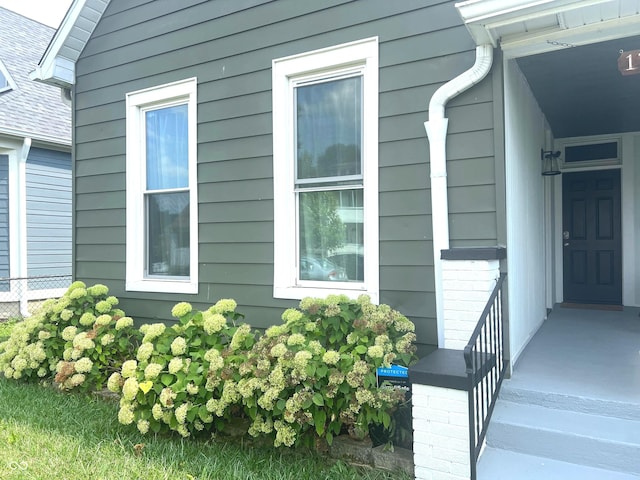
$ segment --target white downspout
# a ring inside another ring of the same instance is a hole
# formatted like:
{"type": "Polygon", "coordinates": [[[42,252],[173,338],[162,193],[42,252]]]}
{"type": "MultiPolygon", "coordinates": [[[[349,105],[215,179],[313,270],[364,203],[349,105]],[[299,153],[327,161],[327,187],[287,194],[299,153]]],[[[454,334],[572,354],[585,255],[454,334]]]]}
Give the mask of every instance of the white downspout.
{"type": "Polygon", "coordinates": [[[442,270],[441,251],[449,248],[449,235],[446,162],[446,143],[448,120],[445,116],[445,106],[448,101],[479,82],[486,76],[492,66],[493,58],[493,48],[491,44],[476,46],[476,59],[474,64],[471,68],[440,87],[431,98],[429,105],[429,121],[424,123],[430,146],[431,190],[435,288],[437,322],[438,344],[440,348],[444,348],[444,291],[442,281],[442,270]]]}

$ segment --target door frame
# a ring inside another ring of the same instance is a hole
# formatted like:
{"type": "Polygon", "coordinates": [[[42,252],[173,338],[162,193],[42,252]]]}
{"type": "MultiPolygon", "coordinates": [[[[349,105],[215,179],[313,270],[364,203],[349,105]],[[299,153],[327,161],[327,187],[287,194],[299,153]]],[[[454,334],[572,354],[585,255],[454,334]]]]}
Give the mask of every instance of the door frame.
{"type": "MultiPolygon", "coordinates": [[[[640,258],[636,253],[636,234],[635,178],[636,174],[635,157],[640,155],[640,132],[617,135],[601,135],[588,137],[557,139],[553,148],[564,153],[564,146],[568,144],[574,144],[578,141],[588,142],[606,140],[620,140],[619,162],[593,166],[563,168],[562,172],[575,172],[620,169],[621,173],[621,210],[622,258],[622,305],[627,306],[640,306],[640,294],[636,294],[636,279],[637,273],[636,260],[640,258]]],[[[554,178],[551,196],[553,215],[551,222],[554,226],[550,230],[553,236],[552,241],[555,253],[554,272],[555,282],[554,303],[562,303],[564,299],[564,293],[563,258],[564,250],[561,236],[563,231],[562,206],[563,193],[562,188],[562,180],[559,176],[554,178]]]]}

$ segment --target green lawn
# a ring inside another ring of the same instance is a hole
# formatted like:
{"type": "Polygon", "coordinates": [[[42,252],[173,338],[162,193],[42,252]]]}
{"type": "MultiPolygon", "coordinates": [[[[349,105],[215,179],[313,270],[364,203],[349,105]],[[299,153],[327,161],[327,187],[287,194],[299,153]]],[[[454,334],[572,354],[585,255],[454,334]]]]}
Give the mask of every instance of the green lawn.
{"type": "Polygon", "coordinates": [[[139,479],[203,480],[250,479],[296,480],[311,479],[315,480],[330,479],[396,480],[407,479],[407,475],[393,474],[368,468],[359,468],[324,458],[307,451],[278,450],[252,447],[236,443],[147,436],[140,435],[137,430],[119,425],[116,417],[117,405],[113,402],[93,398],[89,396],[64,394],[36,385],[26,385],[0,377],[0,478],[4,480],[54,479],[58,480],[139,479]]]}

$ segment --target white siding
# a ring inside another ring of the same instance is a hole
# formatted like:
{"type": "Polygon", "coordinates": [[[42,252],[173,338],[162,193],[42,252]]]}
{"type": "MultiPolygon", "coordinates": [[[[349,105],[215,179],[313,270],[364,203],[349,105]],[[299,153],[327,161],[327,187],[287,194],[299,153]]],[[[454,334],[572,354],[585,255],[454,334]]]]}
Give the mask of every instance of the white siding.
{"type": "Polygon", "coordinates": [[[541,174],[540,148],[546,148],[545,142],[547,127],[545,119],[524,77],[514,61],[506,61],[505,66],[505,126],[507,233],[509,292],[509,342],[511,365],[515,363],[519,355],[546,317],[545,294],[545,253],[544,184],[545,178],[541,174]]]}

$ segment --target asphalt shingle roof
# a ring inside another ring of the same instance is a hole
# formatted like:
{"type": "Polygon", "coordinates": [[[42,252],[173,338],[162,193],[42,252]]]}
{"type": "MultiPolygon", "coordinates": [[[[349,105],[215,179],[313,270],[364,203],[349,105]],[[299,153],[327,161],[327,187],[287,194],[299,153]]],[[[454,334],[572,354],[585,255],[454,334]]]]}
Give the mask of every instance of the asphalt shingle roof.
{"type": "Polygon", "coordinates": [[[55,29],[0,7],[0,59],[16,84],[16,88],[8,91],[0,92],[0,133],[21,132],[34,138],[51,138],[67,144],[71,142],[71,108],[62,102],[60,88],[29,80],[29,75],[37,66],[54,33],[55,29]]]}

